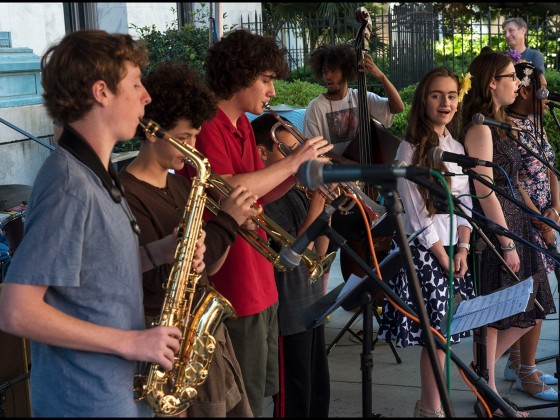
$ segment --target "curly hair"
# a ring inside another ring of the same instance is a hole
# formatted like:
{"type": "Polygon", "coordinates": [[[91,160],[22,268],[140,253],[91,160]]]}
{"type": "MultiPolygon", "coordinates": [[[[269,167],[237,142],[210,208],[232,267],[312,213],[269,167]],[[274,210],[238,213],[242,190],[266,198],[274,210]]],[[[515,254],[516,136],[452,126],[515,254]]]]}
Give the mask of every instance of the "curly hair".
{"type": "MultiPolygon", "coordinates": [[[[472,76],[472,87],[470,93],[466,96],[463,104],[462,119],[463,124],[461,132],[461,138],[463,141],[469,127],[472,125],[472,119],[475,113],[480,113],[497,121],[507,123],[508,121],[504,106],[494,112],[493,100],[490,87],[493,78],[500,73],[510,64],[514,63],[513,59],[508,55],[501,52],[494,51],[489,48],[484,48],[479,55],[475,57],[469,66],[468,70],[472,76]]],[[[506,135],[502,129],[497,129],[500,138],[504,138],[506,135]]]]}
{"type": "Polygon", "coordinates": [[[240,29],[232,32],[210,47],[205,58],[204,65],[206,83],[218,99],[229,99],[237,92],[252,85],[258,77],[268,71],[274,72],[274,79],[285,79],[289,72],[288,64],[285,58],[287,51],[285,47],[279,46],[272,37],[253,34],[246,30],[240,29]]]}
{"type": "MultiPolygon", "coordinates": [[[[153,70],[143,77],[142,82],[153,100],[145,108],[145,118],[154,120],[165,130],[172,130],[181,119],[191,121],[193,128],[200,128],[203,122],[211,119],[216,115],[217,104],[215,99],[196,70],[186,63],[170,62],[161,62],[153,70]]],[[[137,131],[137,137],[143,138],[143,131],[140,127],[137,131]]]]}
{"type": "MultiPolygon", "coordinates": [[[[410,143],[416,146],[411,163],[414,165],[422,166],[442,172],[447,171],[447,168],[443,162],[433,163],[427,156],[428,150],[439,145],[439,138],[426,116],[427,102],[430,86],[435,79],[441,77],[448,77],[453,79],[457,83],[457,93],[460,85],[458,76],[449,69],[445,67],[437,67],[426,73],[418,85],[413,95],[411,107],[408,116],[408,121],[405,139],[410,143]]],[[[426,208],[430,216],[434,215],[436,210],[432,196],[428,190],[419,185],[418,188],[421,196],[426,204],[426,208]]],[[[459,108],[447,128],[454,138],[458,130],[460,115],[459,108]]],[[[451,185],[451,179],[446,176],[446,181],[451,185]]]]}
{"type": "Polygon", "coordinates": [[[61,41],[48,49],[41,59],[41,71],[44,103],[48,113],[53,119],[65,122],[73,122],[80,119],[91,110],[95,102],[91,89],[92,85],[99,80],[104,80],[111,92],[116,93],[118,84],[127,74],[126,64],[130,62],[142,69],[148,65],[148,52],[143,41],[133,39],[130,35],[122,34],[110,34],[101,30],[82,30],[66,34],[61,41]]]}
{"type": "Polygon", "coordinates": [[[311,53],[308,60],[313,77],[322,82],[323,74],[323,70],[327,69],[331,70],[340,69],[342,72],[344,80],[349,83],[354,82],[357,78],[357,57],[353,46],[346,44],[340,44],[330,45],[322,44],[311,53]]]}

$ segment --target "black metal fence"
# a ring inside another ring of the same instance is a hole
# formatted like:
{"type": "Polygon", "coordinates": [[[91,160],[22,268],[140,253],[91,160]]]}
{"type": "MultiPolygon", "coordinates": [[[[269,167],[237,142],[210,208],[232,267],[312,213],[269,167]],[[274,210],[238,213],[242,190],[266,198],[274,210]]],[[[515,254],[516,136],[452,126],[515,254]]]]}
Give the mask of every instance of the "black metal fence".
{"type": "MultiPolygon", "coordinates": [[[[374,36],[371,42],[371,52],[378,66],[387,74],[398,89],[416,83],[425,72],[437,65],[444,65],[459,73],[465,72],[471,60],[487,45],[497,50],[507,50],[501,26],[504,20],[512,16],[497,16],[491,12],[482,13],[467,21],[435,12],[430,3],[407,3],[390,8],[387,14],[371,15],[374,36]]],[[[320,43],[353,43],[360,26],[353,16],[334,19],[305,15],[293,15],[286,19],[273,19],[256,15],[243,18],[239,26],[257,33],[266,33],[275,36],[289,51],[288,58],[293,78],[310,79],[310,72],[306,66],[309,53],[320,43]]],[[[560,69],[559,55],[560,15],[543,17],[523,16],[528,25],[527,47],[539,49],[543,53],[547,69],[560,69]]]]}

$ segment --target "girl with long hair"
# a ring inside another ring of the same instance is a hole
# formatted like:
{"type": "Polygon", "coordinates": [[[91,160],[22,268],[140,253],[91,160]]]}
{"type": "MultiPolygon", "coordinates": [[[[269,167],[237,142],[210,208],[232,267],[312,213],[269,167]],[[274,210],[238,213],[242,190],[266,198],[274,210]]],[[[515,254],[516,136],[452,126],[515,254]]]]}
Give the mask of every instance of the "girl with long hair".
{"type": "MultiPolygon", "coordinates": [[[[449,296],[459,294],[464,299],[474,298],[474,289],[471,277],[467,270],[467,257],[469,250],[471,227],[468,221],[454,214],[452,222],[448,213],[437,210],[434,200],[427,190],[404,178],[397,178],[397,188],[407,216],[404,221],[407,234],[426,228],[410,245],[413,260],[422,291],[422,297],[431,325],[438,330],[448,310],[449,296]],[[449,272],[452,264],[453,290],[449,290],[449,272]],[[449,256],[449,247],[455,247],[453,261],[449,256]],[[449,231],[452,223],[453,231],[449,231]]],[[[460,167],[455,163],[432,162],[428,157],[430,149],[437,147],[452,153],[464,154],[463,146],[454,138],[457,126],[460,86],[458,77],[447,68],[439,67],[428,72],[420,82],[414,94],[409,114],[409,121],[405,139],[398,148],[396,158],[410,165],[425,166],[438,171],[461,173],[460,167]]],[[[420,325],[401,314],[385,299],[378,337],[387,341],[395,340],[398,347],[418,345],[423,346],[420,358],[421,395],[414,409],[414,417],[444,417],[441,400],[429,356],[420,325]]],[[[407,271],[403,268],[393,278],[388,280],[388,285],[417,313],[417,304],[409,292],[407,271]]],[[[447,180],[454,195],[468,195],[460,199],[467,208],[473,207],[469,194],[468,177],[457,176],[447,180]]],[[[445,352],[437,351],[436,356],[442,370],[445,362],[445,352]]],[[[468,336],[469,332],[451,336],[451,343],[459,342],[460,338],[468,336]]]]}

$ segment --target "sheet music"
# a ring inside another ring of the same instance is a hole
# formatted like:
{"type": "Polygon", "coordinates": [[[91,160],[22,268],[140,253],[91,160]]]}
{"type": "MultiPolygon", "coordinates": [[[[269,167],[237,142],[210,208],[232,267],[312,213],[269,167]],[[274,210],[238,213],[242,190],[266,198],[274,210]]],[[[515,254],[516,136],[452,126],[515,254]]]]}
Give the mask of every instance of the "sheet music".
{"type": "Polygon", "coordinates": [[[457,307],[451,323],[451,333],[452,335],[479,327],[508,317],[524,311],[527,306],[533,287],[533,278],[530,277],[514,285],[487,295],[478,297],[461,302],[457,307]]]}
{"type": "Polygon", "coordinates": [[[368,276],[364,276],[362,279],[354,274],[351,274],[347,281],[346,281],[344,285],[332,306],[326,311],[324,316],[331,313],[343,302],[345,297],[358,286],[359,283],[368,276]]]}

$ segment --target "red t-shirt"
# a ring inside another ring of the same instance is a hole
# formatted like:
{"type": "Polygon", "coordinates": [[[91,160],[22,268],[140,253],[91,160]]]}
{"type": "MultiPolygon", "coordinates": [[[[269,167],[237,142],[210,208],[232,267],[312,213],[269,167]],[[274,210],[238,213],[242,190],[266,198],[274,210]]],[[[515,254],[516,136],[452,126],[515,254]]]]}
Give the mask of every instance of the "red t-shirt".
{"type": "MultiPolygon", "coordinates": [[[[278,300],[278,293],[276,288],[273,265],[244,239],[238,236],[230,249],[225,262],[220,270],[210,278],[216,289],[228,299],[235,309],[238,316],[247,316],[259,313],[273,304],[278,300]]],[[[216,116],[213,120],[203,123],[201,131],[197,137],[196,148],[209,159],[212,172],[219,175],[228,174],[250,173],[265,167],[259,156],[253,131],[249,119],[243,114],[237,122],[237,129],[233,126],[223,111],[219,107],[216,116]]],[[[189,177],[187,164],[184,169],[176,172],[189,177]]],[[[256,231],[266,240],[266,233],[260,228],[256,231]]]]}

